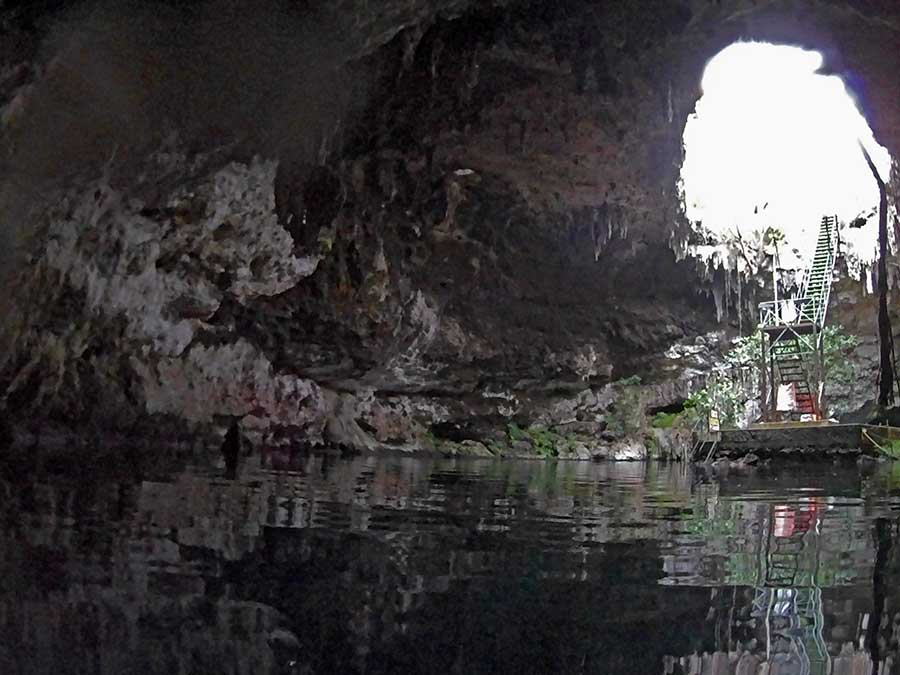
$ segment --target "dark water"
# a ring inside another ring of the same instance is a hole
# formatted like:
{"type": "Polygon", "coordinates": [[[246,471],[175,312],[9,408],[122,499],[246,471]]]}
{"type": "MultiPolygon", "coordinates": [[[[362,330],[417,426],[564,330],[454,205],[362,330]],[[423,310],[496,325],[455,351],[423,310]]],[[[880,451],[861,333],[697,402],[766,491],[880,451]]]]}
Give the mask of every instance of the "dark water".
{"type": "Polygon", "coordinates": [[[853,465],[805,465],[709,481],[679,466],[361,458],[350,461],[314,457],[287,472],[252,470],[233,483],[211,472],[188,471],[154,480],[79,480],[1,475],[0,500],[0,673],[551,673],[874,673],[873,654],[883,673],[895,673],[900,632],[900,544],[897,540],[900,474],[883,465],[862,473],[853,465]]]}

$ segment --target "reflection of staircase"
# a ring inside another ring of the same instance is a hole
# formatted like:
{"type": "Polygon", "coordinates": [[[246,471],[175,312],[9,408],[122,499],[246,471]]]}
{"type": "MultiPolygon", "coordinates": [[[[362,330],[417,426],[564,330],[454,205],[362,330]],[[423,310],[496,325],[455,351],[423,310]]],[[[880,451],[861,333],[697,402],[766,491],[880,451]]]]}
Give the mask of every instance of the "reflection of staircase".
{"type": "Polygon", "coordinates": [[[772,537],[770,544],[770,548],[767,562],[765,583],[767,587],[792,587],[796,585],[800,553],[804,547],[802,539],[795,540],[790,538],[772,537]]]}
{"type": "Polygon", "coordinates": [[[767,660],[771,662],[774,651],[781,651],[782,655],[795,657],[797,668],[777,672],[795,672],[801,675],[828,675],[834,672],[824,637],[824,619],[821,589],[819,585],[821,538],[820,540],[821,513],[811,504],[790,506],[772,505],[769,518],[762,520],[766,529],[766,540],[761,573],[757,575],[762,585],[756,587],[751,615],[762,623],[766,637],[767,660]]]}
{"type": "Polygon", "coordinates": [[[776,381],[790,386],[794,397],[794,414],[821,417],[820,399],[821,393],[819,353],[822,347],[822,334],[831,290],[832,272],[837,252],[838,226],[836,216],[827,216],[822,219],[813,259],[805,275],[798,298],[760,304],[761,326],[769,336],[769,357],[777,372],[776,381]]]}

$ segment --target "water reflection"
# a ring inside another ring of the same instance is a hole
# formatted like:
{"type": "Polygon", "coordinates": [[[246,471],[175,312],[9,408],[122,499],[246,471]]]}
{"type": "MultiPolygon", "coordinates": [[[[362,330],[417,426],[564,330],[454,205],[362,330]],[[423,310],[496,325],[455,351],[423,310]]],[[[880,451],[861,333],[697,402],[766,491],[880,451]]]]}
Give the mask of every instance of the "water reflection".
{"type": "Polygon", "coordinates": [[[900,628],[897,552],[897,480],[887,468],[863,477],[854,467],[814,466],[707,481],[682,468],[651,464],[603,464],[359,458],[349,461],[312,457],[289,471],[255,470],[233,482],[213,473],[186,471],[160,480],[77,483],[54,477],[0,480],[0,673],[558,672],[633,673],[848,673],[894,673],[900,628]]]}

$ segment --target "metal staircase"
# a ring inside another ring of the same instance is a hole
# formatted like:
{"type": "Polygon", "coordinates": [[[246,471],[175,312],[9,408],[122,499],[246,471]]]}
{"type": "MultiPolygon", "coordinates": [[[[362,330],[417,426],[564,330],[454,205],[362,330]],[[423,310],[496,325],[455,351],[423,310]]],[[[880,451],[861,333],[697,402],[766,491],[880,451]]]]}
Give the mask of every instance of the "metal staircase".
{"type": "Polygon", "coordinates": [[[827,216],[822,219],[812,262],[806,272],[798,297],[760,304],[760,324],[768,339],[768,361],[771,371],[770,407],[774,409],[776,401],[775,384],[790,385],[794,398],[793,414],[798,417],[807,415],[817,419],[822,416],[821,400],[824,386],[822,375],[822,335],[831,289],[833,269],[838,247],[838,224],[836,216],[827,216]]]}
{"type": "Polygon", "coordinates": [[[838,225],[836,216],[827,216],[822,218],[816,248],[813,260],[805,276],[800,296],[808,306],[803,309],[803,314],[811,320],[820,330],[824,325],[832,283],[832,274],[837,253],[838,233],[838,225]]]}
{"type": "Polygon", "coordinates": [[[812,389],[811,381],[814,379],[811,367],[814,357],[814,351],[808,341],[800,337],[786,338],[773,344],[770,350],[781,384],[791,386],[796,411],[801,415],[806,414],[818,415],[817,395],[812,389]]]}

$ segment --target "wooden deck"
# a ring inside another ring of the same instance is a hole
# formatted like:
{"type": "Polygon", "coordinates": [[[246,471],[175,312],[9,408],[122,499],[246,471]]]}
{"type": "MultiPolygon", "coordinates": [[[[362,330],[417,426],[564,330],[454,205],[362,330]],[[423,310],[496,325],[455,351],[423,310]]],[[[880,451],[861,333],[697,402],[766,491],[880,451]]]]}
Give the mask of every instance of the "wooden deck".
{"type": "Polygon", "coordinates": [[[806,454],[830,454],[836,452],[843,454],[878,454],[877,445],[885,445],[894,440],[900,440],[900,428],[859,424],[842,424],[823,422],[785,422],[752,425],[746,429],[724,429],[718,433],[715,456],[738,456],[751,452],[768,452],[783,450],[799,450],[806,454]]]}

